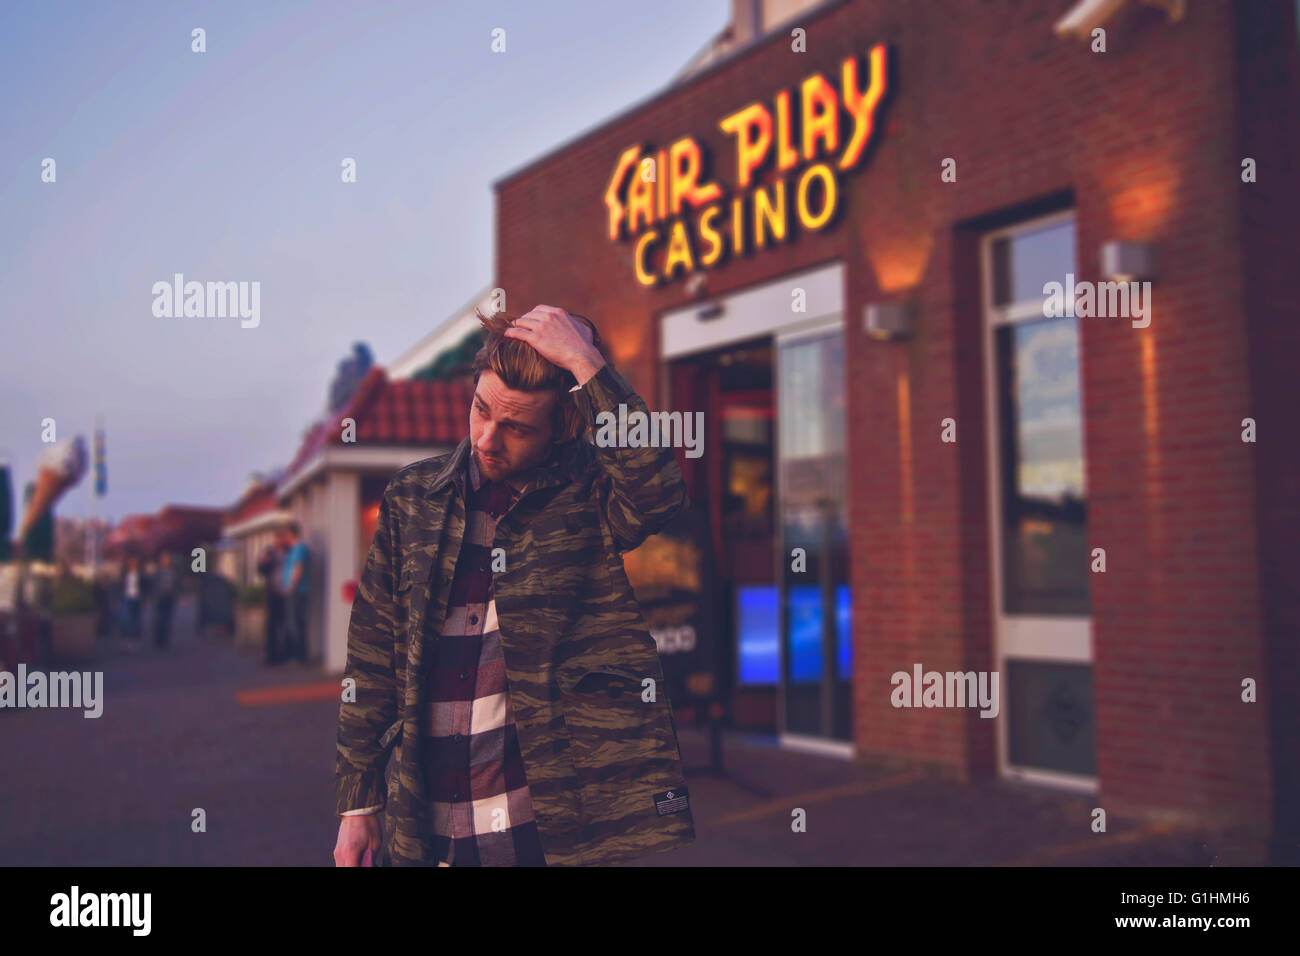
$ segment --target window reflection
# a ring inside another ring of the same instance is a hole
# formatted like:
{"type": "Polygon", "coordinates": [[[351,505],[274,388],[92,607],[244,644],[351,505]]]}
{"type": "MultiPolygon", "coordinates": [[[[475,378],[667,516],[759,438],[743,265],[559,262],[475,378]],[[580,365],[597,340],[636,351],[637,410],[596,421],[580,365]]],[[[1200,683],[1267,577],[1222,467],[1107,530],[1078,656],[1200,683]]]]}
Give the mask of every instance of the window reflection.
{"type": "Polygon", "coordinates": [[[849,646],[851,613],[845,457],[845,359],[842,334],[837,332],[779,345],[778,425],[781,562],[783,569],[784,731],[846,739],[851,736],[851,650],[849,646]],[[794,567],[797,548],[800,567],[794,567]]]}
{"type": "Polygon", "coordinates": [[[1002,326],[996,333],[1001,432],[1004,538],[1004,600],[1006,613],[1061,615],[1085,615],[1089,612],[1085,493],[1078,367],[1078,336],[1076,319],[1067,317],[1002,326]]]}
{"type": "Polygon", "coordinates": [[[1064,282],[1066,274],[1074,271],[1075,253],[1075,234],[1073,222],[1069,221],[1036,230],[998,238],[993,243],[992,253],[993,269],[993,301],[998,306],[1042,300],[1044,284],[1051,281],[1064,282]]]}
{"type": "Polygon", "coordinates": [[[729,539],[769,539],[773,532],[773,516],[772,410],[769,404],[736,404],[724,405],[722,416],[722,432],[724,467],[723,525],[729,539]]]}

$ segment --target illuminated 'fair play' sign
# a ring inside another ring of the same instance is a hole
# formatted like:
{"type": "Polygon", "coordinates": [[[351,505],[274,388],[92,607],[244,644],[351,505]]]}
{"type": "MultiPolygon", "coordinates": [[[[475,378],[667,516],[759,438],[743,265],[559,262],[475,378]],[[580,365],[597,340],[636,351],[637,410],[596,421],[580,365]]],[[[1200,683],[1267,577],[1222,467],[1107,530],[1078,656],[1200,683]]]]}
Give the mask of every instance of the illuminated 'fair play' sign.
{"type": "Polygon", "coordinates": [[[638,282],[648,287],[722,264],[728,255],[742,255],[793,239],[795,221],[801,229],[814,233],[834,222],[839,203],[841,176],[859,164],[878,132],[878,114],[890,93],[890,53],[884,44],[873,47],[867,55],[867,82],[864,90],[859,81],[859,56],[842,60],[839,90],[819,72],[806,77],[795,92],[786,88],[776,93],[772,109],[758,101],[724,117],[718,127],[733,140],[735,158],[732,193],[706,178],[707,151],[692,135],[679,138],[664,150],[644,151],[640,143],[622,151],[604,195],[611,242],[635,238],[633,261],[638,282]],[[794,125],[792,98],[797,95],[798,127],[794,125]],[[771,182],[757,182],[775,163],[771,182]],[[718,220],[726,215],[730,221],[719,228],[718,220]]]}

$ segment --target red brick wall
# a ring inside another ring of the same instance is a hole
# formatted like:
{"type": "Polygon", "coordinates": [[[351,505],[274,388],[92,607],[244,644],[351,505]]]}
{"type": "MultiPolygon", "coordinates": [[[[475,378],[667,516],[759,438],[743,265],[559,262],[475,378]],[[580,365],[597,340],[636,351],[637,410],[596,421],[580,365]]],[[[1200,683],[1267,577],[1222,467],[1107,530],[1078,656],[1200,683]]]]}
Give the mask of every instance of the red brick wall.
{"type": "Polygon", "coordinates": [[[1241,445],[1239,421],[1254,405],[1250,372],[1278,376],[1294,362],[1267,364],[1271,339],[1251,338],[1244,307],[1243,231],[1255,223],[1241,212],[1235,10],[1227,4],[1191,4],[1183,21],[1172,25],[1158,9],[1133,3],[1107,25],[1109,53],[1051,32],[1069,2],[896,0],[835,6],[806,20],[808,54],[794,54],[778,36],[497,184],[498,278],[515,309],[553,303],[591,316],[614,344],[617,363],[652,406],[657,402],[657,316],[689,300],[682,280],[644,290],[631,274],[631,244],[608,242],[602,194],[620,151],[638,141],[663,146],[687,132],[707,142],[718,179],[734,183],[734,160],[716,122],[730,111],[794,85],[816,70],[837,79],[840,59],[884,40],[895,45],[898,83],[880,139],[864,167],[847,175],[838,226],[706,272],[708,298],[833,260],[845,262],[855,647],[855,743],[860,753],[921,759],[969,776],[996,772],[995,722],[952,710],[894,710],[889,675],[916,662],[940,671],[993,668],[977,235],[998,217],[1071,196],[1076,215],[1080,279],[1099,280],[1098,248],[1108,238],[1150,240],[1159,256],[1151,327],[1135,330],[1126,319],[1080,319],[1091,542],[1106,549],[1108,573],[1092,577],[1100,805],[1148,806],[1262,821],[1271,813],[1268,711],[1239,702],[1241,676],[1264,673],[1259,571],[1260,553],[1295,570],[1294,541],[1257,536],[1261,502],[1279,503],[1282,490],[1261,477],[1259,446],[1241,445]],[[918,333],[906,344],[873,342],[860,329],[865,304],[903,296],[918,304],[918,333]],[[957,419],[957,444],[940,442],[940,420],[957,419]],[[944,157],[957,159],[957,183],[939,181],[944,157]]]}

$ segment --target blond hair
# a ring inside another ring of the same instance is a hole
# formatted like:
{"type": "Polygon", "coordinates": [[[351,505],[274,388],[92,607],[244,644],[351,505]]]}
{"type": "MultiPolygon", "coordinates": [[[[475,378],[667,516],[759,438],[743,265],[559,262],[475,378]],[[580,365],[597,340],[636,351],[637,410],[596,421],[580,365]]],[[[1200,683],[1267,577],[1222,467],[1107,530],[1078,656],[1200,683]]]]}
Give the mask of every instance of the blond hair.
{"type": "MultiPolygon", "coordinates": [[[[487,316],[476,307],[475,313],[487,334],[486,340],[475,356],[472,367],[476,386],[482,371],[491,369],[508,389],[530,392],[552,392],[556,397],[552,420],[556,442],[565,441],[584,435],[588,425],[570,389],[578,383],[570,372],[550,362],[523,340],[507,336],[504,332],[520,318],[518,314],[503,311],[487,316]]],[[[607,348],[593,322],[584,316],[568,313],[591,328],[593,345],[609,363],[607,348]]]]}

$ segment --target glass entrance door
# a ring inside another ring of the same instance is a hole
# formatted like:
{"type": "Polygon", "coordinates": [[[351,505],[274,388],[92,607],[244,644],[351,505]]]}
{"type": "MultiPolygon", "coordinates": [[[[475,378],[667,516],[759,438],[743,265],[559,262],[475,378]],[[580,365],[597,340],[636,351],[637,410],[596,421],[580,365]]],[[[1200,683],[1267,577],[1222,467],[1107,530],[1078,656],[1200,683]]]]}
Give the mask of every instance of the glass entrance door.
{"type": "Polygon", "coordinates": [[[845,385],[843,331],[838,319],[830,325],[777,338],[777,356],[779,537],[778,564],[783,735],[851,740],[851,656],[849,562],[845,468],[845,385]]]}
{"type": "Polygon", "coordinates": [[[1006,776],[1086,790],[1096,788],[1086,473],[1078,320],[1045,308],[1047,283],[1064,283],[1076,272],[1075,225],[1072,213],[1062,213],[990,233],[983,242],[986,375],[995,648],[1005,703],[999,723],[999,764],[1006,776]]]}

